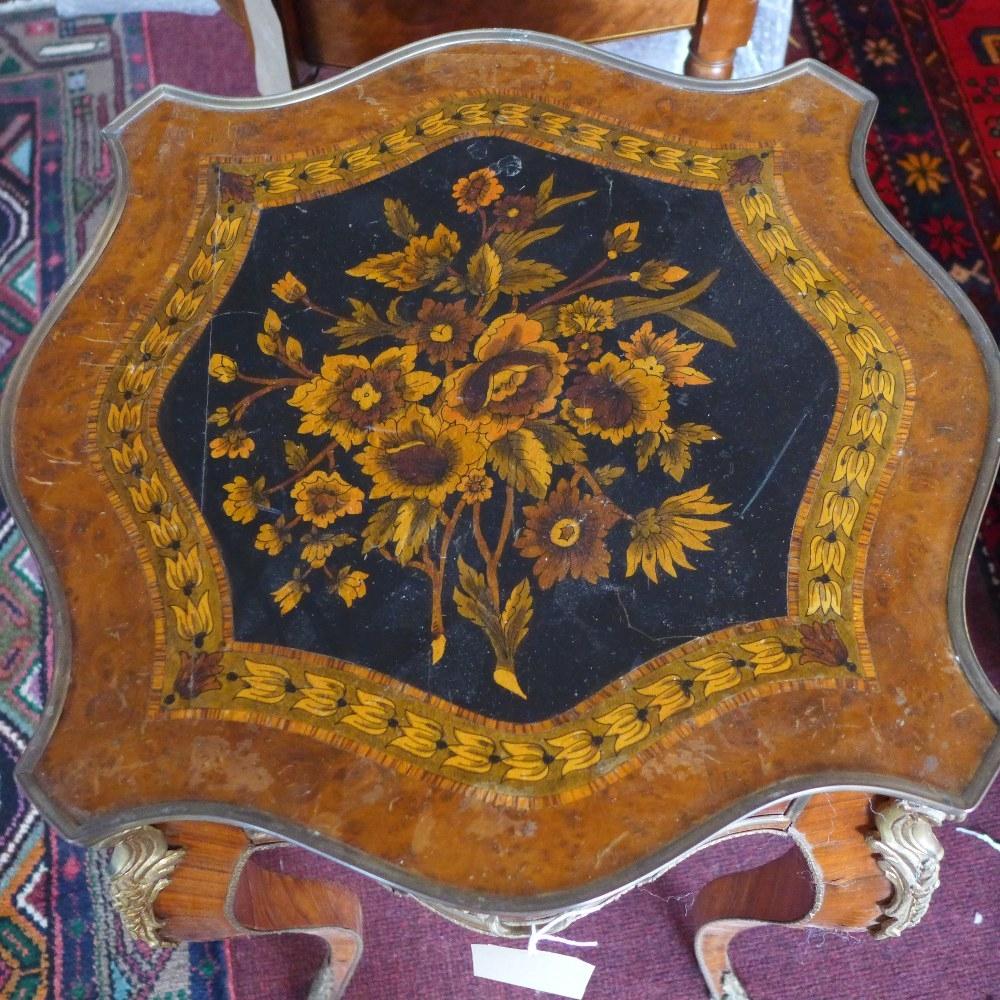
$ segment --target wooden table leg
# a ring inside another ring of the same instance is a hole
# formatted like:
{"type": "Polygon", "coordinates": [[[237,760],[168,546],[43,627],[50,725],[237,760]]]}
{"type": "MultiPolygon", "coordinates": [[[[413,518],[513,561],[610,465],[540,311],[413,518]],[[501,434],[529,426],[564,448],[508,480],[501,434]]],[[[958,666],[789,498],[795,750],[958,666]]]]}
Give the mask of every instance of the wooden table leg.
{"type": "Polygon", "coordinates": [[[691,44],[684,71],[686,75],[706,79],[722,80],[732,78],[735,51],[749,41],[757,11],[758,0],[701,0],[698,19],[693,31],[691,44]]]}
{"type": "Polygon", "coordinates": [[[202,822],[171,822],[132,830],[112,839],[112,896],[129,932],[153,946],[177,942],[217,940],[237,936],[282,933],[308,933],[322,938],[329,948],[328,958],[308,994],[315,1000],[334,1000],[341,997],[360,959],[362,948],[360,903],[353,893],[333,883],[283,874],[261,864],[265,853],[283,845],[277,842],[251,839],[241,828],[202,822]]]}
{"type": "Polygon", "coordinates": [[[693,908],[696,956],[713,1000],[735,1000],[747,997],[729,961],[728,946],[736,935],[757,925],[778,924],[857,931],[868,930],[877,937],[895,936],[922,919],[938,881],[938,868],[942,852],[933,831],[944,815],[893,800],[875,800],[865,792],[822,793],[792,805],[794,818],[788,832],[796,846],[785,855],[758,868],[721,877],[701,889],[693,908]]]}

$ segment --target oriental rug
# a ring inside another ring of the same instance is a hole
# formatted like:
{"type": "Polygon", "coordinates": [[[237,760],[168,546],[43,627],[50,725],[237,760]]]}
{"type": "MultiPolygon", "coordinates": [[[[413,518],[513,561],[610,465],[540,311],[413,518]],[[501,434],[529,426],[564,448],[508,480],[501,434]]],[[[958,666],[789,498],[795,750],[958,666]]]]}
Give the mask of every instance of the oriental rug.
{"type": "MultiPolygon", "coordinates": [[[[789,57],[814,56],[877,94],[879,105],[867,148],[868,169],[880,197],[903,226],[931,253],[973,301],[996,337],[1000,338],[1000,5],[991,0],[796,0],[797,21],[789,57]]],[[[980,533],[978,570],[987,575],[996,609],[1000,612],[1000,490],[995,488],[980,533]]]]}
{"type": "MultiPolygon", "coordinates": [[[[13,767],[37,722],[46,698],[51,657],[47,599],[24,541],[0,497],[0,997],[22,1000],[190,1000],[228,996],[228,952],[221,946],[195,946],[160,953],[129,941],[108,902],[106,859],[66,843],[49,829],[13,782],[13,767]]],[[[13,361],[49,301],[75,267],[103,220],[115,179],[112,161],[99,130],[152,84],[146,33],[142,17],[59,19],[42,11],[0,17],[0,392],[13,361]]]]}

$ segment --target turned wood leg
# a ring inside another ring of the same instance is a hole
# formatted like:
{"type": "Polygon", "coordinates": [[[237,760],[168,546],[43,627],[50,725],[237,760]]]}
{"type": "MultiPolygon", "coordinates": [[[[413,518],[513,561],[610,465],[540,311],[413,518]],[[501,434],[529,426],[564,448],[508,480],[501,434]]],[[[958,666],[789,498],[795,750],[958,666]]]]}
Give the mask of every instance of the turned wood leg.
{"type": "Polygon", "coordinates": [[[264,96],[286,92],[314,79],[318,68],[309,63],[304,56],[300,29],[294,0],[220,0],[221,8],[243,28],[253,55],[256,80],[259,92],[264,96]]]}
{"type": "Polygon", "coordinates": [[[758,6],[758,0],[701,0],[697,22],[693,30],[690,50],[685,65],[685,75],[706,79],[722,80],[731,78],[736,50],[749,42],[758,6]]]}
{"type": "Polygon", "coordinates": [[[113,846],[111,894],[129,933],[153,946],[179,942],[217,940],[237,936],[282,933],[307,933],[320,937],[328,945],[328,959],[313,984],[309,1000],[334,1000],[341,997],[358,963],[362,949],[360,903],[351,892],[332,883],[287,875],[262,865],[266,852],[284,845],[277,842],[251,838],[240,828],[211,823],[175,822],[131,830],[107,842],[113,846]]]}
{"type": "Polygon", "coordinates": [[[893,800],[879,800],[863,793],[846,792],[819,794],[790,806],[788,832],[796,846],[783,856],[756,869],[720,877],[702,889],[693,907],[696,956],[713,1000],[736,1000],[747,997],[729,961],[728,946],[734,937],[745,929],[770,923],[857,931],[868,930],[877,937],[895,936],[922,919],[937,883],[941,849],[932,829],[944,815],[893,800]]]}

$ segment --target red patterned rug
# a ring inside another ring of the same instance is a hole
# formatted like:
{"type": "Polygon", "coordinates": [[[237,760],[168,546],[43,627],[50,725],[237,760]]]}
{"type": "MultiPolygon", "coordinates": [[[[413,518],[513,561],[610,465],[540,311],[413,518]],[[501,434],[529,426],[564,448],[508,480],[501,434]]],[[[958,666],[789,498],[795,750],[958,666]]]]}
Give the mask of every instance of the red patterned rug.
{"type": "MultiPolygon", "coordinates": [[[[868,168],[880,197],[898,219],[950,273],[978,308],[995,335],[1000,339],[1000,4],[995,0],[796,0],[797,22],[789,58],[813,56],[863,84],[879,97],[879,106],[868,144],[868,168]]],[[[995,489],[980,532],[980,567],[987,577],[996,607],[1000,612],[1000,489],[995,489]]]]}

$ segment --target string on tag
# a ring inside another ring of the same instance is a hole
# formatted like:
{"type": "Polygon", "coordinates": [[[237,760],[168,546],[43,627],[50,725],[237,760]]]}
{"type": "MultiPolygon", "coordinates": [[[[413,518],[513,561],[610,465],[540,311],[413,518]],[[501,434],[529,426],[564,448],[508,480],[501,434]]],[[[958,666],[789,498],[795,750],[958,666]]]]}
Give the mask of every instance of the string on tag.
{"type": "Polygon", "coordinates": [[[527,950],[532,953],[537,952],[537,946],[540,941],[548,941],[574,947],[598,947],[598,941],[579,941],[567,939],[548,933],[554,926],[564,919],[561,915],[540,926],[532,924],[532,929],[528,941],[527,950]]]}
{"type": "Polygon", "coordinates": [[[1000,853],[1000,843],[989,835],[978,831],[959,826],[955,828],[957,832],[971,836],[985,843],[1000,853]]]}

